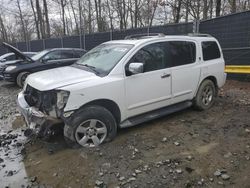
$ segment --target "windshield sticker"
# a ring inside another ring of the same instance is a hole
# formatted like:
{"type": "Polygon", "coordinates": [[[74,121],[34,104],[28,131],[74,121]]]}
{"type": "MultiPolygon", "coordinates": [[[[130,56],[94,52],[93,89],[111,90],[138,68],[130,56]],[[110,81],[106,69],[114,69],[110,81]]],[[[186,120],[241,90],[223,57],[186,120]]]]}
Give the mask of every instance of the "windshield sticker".
{"type": "Polygon", "coordinates": [[[127,51],[127,48],[114,48],[114,51],[123,52],[127,51]]]}

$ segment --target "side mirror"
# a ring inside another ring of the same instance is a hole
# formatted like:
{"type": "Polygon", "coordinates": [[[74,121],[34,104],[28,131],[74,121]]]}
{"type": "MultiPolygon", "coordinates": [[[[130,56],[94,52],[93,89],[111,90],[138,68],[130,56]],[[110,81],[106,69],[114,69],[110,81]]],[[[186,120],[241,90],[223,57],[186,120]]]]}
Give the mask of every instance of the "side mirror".
{"type": "Polygon", "coordinates": [[[136,74],[143,73],[143,63],[137,62],[133,62],[135,63],[130,63],[129,66],[129,72],[133,74],[136,74]]]}
{"type": "Polygon", "coordinates": [[[48,61],[49,60],[42,58],[44,59],[41,59],[42,64],[43,63],[47,63],[48,61]]]}

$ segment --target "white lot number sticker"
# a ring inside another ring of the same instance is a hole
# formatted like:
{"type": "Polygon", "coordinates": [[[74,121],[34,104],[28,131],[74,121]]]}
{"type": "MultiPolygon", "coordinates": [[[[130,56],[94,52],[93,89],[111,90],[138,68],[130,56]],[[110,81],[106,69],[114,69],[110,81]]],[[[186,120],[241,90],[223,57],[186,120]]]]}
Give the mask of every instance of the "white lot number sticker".
{"type": "Polygon", "coordinates": [[[119,48],[114,48],[114,51],[123,52],[124,52],[128,49],[124,48],[121,48],[117,47],[119,48]]]}

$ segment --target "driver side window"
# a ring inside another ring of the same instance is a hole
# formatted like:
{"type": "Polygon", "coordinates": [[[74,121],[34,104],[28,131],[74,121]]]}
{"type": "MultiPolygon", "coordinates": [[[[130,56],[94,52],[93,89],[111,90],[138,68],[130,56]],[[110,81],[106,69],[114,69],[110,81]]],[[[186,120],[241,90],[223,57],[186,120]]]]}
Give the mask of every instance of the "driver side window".
{"type": "Polygon", "coordinates": [[[131,58],[130,63],[135,62],[139,62],[144,64],[144,72],[148,72],[162,69],[166,68],[166,64],[165,57],[164,47],[163,43],[155,43],[146,46],[141,49],[131,58]]]}

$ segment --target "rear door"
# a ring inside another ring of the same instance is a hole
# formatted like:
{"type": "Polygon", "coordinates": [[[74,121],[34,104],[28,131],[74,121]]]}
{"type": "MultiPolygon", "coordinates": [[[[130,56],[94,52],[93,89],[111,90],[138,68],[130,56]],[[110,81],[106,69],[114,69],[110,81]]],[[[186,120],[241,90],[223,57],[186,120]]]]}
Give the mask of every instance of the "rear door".
{"type": "Polygon", "coordinates": [[[183,41],[179,40],[181,41],[169,41],[168,44],[167,48],[168,54],[168,58],[171,63],[172,69],[171,67],[172,77],[172,95],[173,103],[175,103],[183,101],[192,99],[196,90],[197,89],[200,77],[200,72],[201,72],[199,63],[200,59],[200,58],[197,57],[200,56],[197,49],[198,48],[196,43],[192,41],[183,41]]]}
{"type": "Polygon", "coordinates": [[[57,60],[58,66],[66,66],[71,65],[79,59],[74,56],[74,51],[72,50],[61,50],[61,56],[60,60],[57,60]]]}

